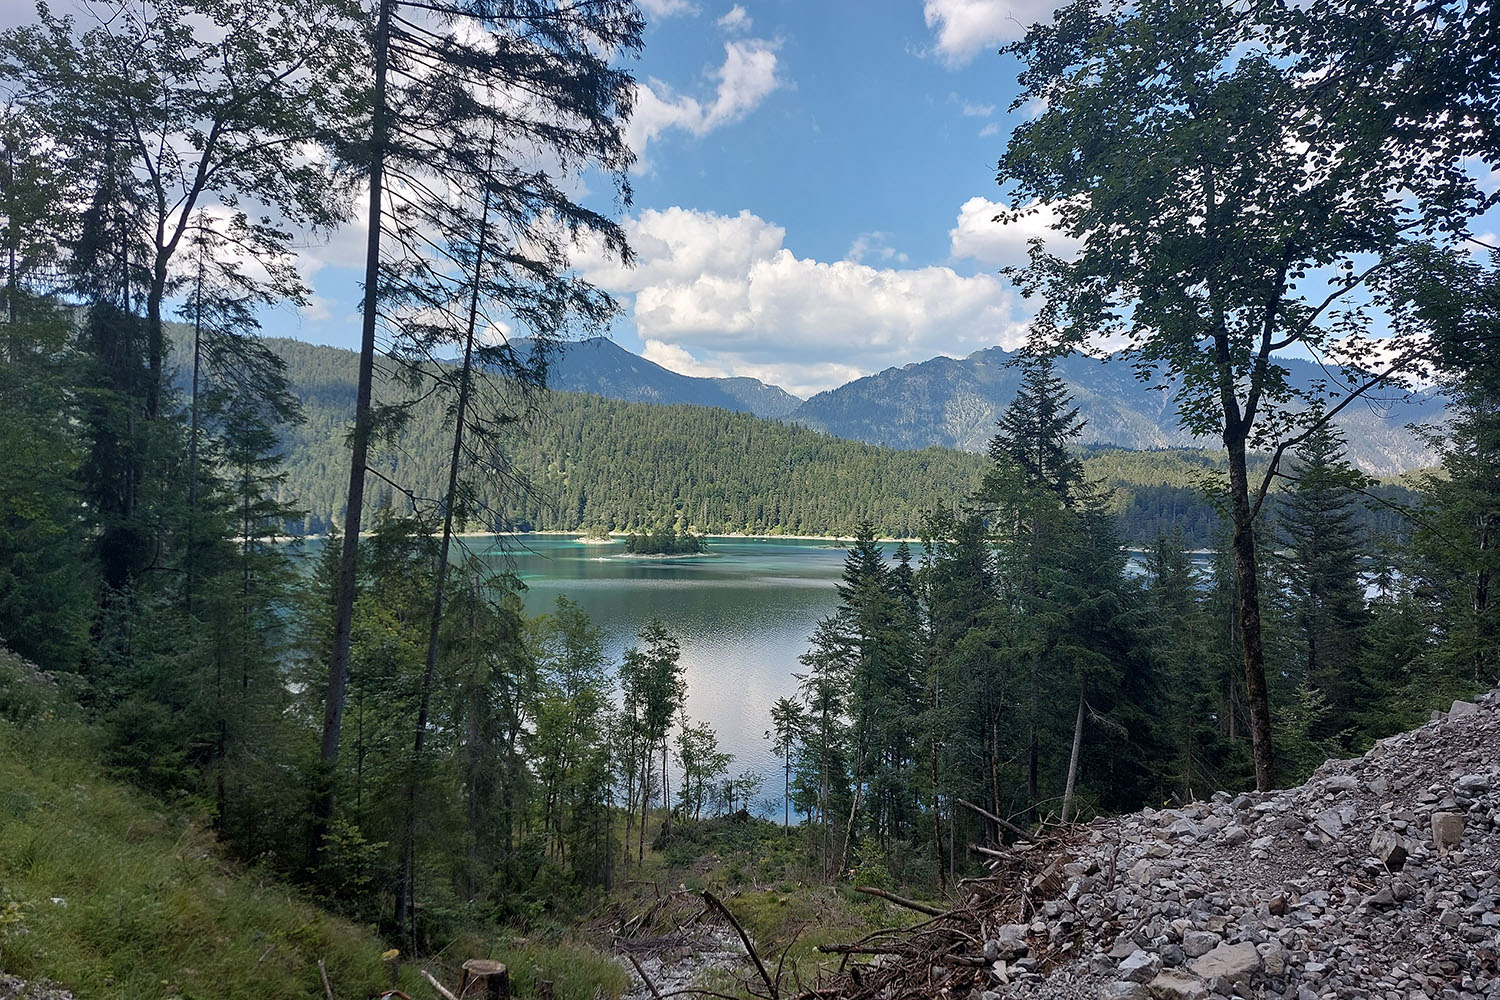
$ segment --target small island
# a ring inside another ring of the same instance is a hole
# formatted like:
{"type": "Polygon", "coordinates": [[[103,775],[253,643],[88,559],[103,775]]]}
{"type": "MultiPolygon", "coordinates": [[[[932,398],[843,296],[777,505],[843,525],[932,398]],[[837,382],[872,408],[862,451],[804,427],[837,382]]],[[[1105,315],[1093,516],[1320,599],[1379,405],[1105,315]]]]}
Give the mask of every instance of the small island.
{"type": "Polygon", "coordinates": [[[704,536],[685,531],[679,533],[671,528],[641,533],[631,533],[626,536],[625,551],[627,555],[699,555],[708,552],[704,536]]]}

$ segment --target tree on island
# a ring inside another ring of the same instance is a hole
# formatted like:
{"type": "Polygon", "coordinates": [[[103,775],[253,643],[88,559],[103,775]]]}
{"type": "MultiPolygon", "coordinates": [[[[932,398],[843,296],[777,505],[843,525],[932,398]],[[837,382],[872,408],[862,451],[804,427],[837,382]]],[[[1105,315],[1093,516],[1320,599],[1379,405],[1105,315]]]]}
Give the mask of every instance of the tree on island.
{"type": "Polygon", "coordinates": [[[629,534],[626,539],[626,553],[637,555],[682,555],[701,554],[708,551],[704,536],[685,531],[679,532],[669,528],[646,532],[629,534]]]}
{"type": "Polygon", "coordinates": [[[1239,620],[1258,788],[1275,782],[1254,526],[1284,454],[1373,388],[1415,365],[1421,349],[1400,325],[1391,339],[1376,341],[1397,278],[1421,264],[1418,243],[1452,244],[1468,236],[1468,222],[1498,201],[1473,178],[1500,163],[1500,94],[1491,83],[1497,43],[1487,5],[1440,0],[1417,9],[1396,0],[1311,0],[1306,4],[1077,0],[1005,50],[1022,62],[1021,90],[1012,107],[1039,106],[1042,112],[1016,128],[997,171],[1012,206],[998,217],[1009,221],[1049,208],[1057,213],[1059,231],[1080,243],[1076,257],[1065,261],[1034,242],[1030,266],[1015,272],[1025,291],[1046,297],[1036,328],[1065,346],[1125,342],[1143,378],[1178,386],[1178,415],[1189,430],[1222,439],[1227,456],[1239,620]],[[1290,348],[1331,360],[1329,380],[1307,391],[1292,385],[1272,353],[1290,348]],[[1252,484],[1248,457],[1253,449],[1272,454],[1267,470],[1252,484]]]}

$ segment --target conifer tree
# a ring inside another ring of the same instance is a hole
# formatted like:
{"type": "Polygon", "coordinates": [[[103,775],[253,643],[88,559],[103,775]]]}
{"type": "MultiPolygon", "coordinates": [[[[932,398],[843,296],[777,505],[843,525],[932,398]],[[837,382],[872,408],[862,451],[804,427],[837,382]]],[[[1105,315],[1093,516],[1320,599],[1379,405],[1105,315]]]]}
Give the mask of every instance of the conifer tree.
{"type": "MultiPolygon", "coordinates": [[[[611,301],[569,269],[570,249],[585,236],[599,241],[613,257],[629,257],[622,232],[613,221],[578,204],[555,175],[534,168],[537,154],[553,158],[561,173],[599,168],[612,178],[622,204],[630,198],[625,173],[633,158],[622,133],[634,93],[632,79],[613,59],[639,49],[643,23],[633,1],[612,0],[580,6],[551,3],[496,6],[472,0],[443,0],[437,3],[376,0],[366,106],[347,131],[340,151],[369,184],[363,315],[340,579],[327,684],[320,756],[326,771],[336,766],[340,745],[366,473],[378,417],[372,396],[377,334],[383,324],[399,357],[420,358],[461,337],[474,299],[504,304],[493,316],[498,329],[522,327],[545,346],[579,319],[596,322],[609,313],[611,301]]],[[[540,367],[508,350],[497,359],[511,376],[536,381],[540,367]]],[[[315,812],[313,850],[333,812],[332,785],[324,782],[315,812]]]]}
{"type": "Polygon", "coordinates": [[[793,698],[784,696],[773,703],[770,713],[772,728],[765,732],[764,738],[772,744],[773,751],[782,760],[784,771],[784,830],[790,832],[789,819],[791,800],[791,775],[794,756],[803,744],[807,720],[802,704],[793,698]]]}
{"type": "MultiPolygon", "coordinates": [[[[1361,577],[1365,551],[1354,516],[1358,494],[1367,480],[1344,459],[1344,441],[1338,431],[1323,425],[1295,450],[1295,464],[1287,475],[1291,484],[1278,511],[1283,543],[1277,560],[1290,602],[1290,614],[1302,653],[1300,673],[1310,688],[1320,693],[1335,725],[1346,725],[1368,701],[1369,693],[1360,669],[1364,627],[1368,619],[1361,577]]],[[[1334,734],[1314,731],[1314,738],[1325,738],[1334,734]]]]}

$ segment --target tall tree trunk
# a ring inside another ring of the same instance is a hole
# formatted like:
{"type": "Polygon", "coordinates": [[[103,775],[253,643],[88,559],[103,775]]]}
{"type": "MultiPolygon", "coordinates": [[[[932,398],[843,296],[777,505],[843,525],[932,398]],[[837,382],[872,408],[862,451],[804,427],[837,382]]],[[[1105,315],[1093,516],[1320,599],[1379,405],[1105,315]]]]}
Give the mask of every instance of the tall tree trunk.
{"type": "Polygon", "coordinates": [[[668,776],[668,743],[666,735],[663,735],[661,746],[662,766],[662,799],[664,814],[662,829],[664,832],[670,829],[670,790],[668,776]]]}
{"type": "Polygon", "coordinates": [[[147,296],[147,322],[148,380],[146,388],[145,414],[148,421],[154,421],[159,414],[163,365],[164,344],[162,306],[165,297],[166,263],[159,252],[147,296]]]}
{"type": "Polygon", "coordinates": [[[185,609],[191,615],[196,579],[196,565],[195,540],[197,524],[199,483],[198,479],[200,424],[199,400],[201,355],[202,311],[205,275],[200,249],[196,282],[190,410],[189,475],[189,515],[187,528],[186,589],[185,609]]]}
{"type": "Polygon", "coordinates": [[[864,756],[862,752],[857,759],[855,791],[846,827],[845,839],[842,845],[839,863],[835,871],[836,876],[846,870],[847,862],[855,820],[860,806],[863,789],[863,781],[861,777],[864,765],[864,756]]]}
{"type": "Polygon", "coordinates": [[[940,891],[946,892],[947,880],[943,860],[938,784],[938,743],[934,740],[931,744],[931,759],[932,799],[931,808],[933,827],[933,849],[935,866],[938,873],[940,891]]]}
{"type": "Polygon", "coordinates": [[[359,539],[362,522],[366,465],[372,429],[372,387],[378,302],[383,199],[384,154],[387,142],[387,70],[392,0],[381,0],[375,39],[375,80],[370,172],[370,190],[361,343],[347,505],[335,613],[334,633],[321,743],[318,797],[314,810],[310,858],[316,863],[321,856],[322,842],[333,813],[335,798],[334,772],[339,754],[342,717],[346,698],[359,539]]]}
{"type": "Polygon", "coordinates": [[[649,798],[650,794],[649,781],[654,753],[654,747],[643,746],[643,764],[640,789],[641,797],[640,823],[637,848],[638,852],[638,866],[643,865],[644,855],[644,840],[646,835],[647,813],[649,809],[649,798]]]}
{"type": "Polygon", "coordinates": [[[1229,460],[1233,528],[1232,547],[1238,593],[1238,614],[1250,717],[1253,753],[1258,791],[1269,791],[1274,785],[1274,765],[1269,707],[1262,639],[1261,607],[1252,508],[1249,500],[1248,477],[1246,458],[1246,431],[1232,428],[1224,434],[1229,460]]]}
{"type": "Polygon", "coordinates": [[[436,567],[432,608],[410,774],[407,789],[406,813],[403,834],[403,870],[396,897],[397,928],[407,928],[407,946],[415,951],[415,836],[416,786],[420,774],[436,669],[452,538],[454,508],[463,453],[464,431],[471,391],[473,350],[480,297],[482,271],[485,255],[490,193],[486,189],[483,198],[466,326],[463,357],[459,374],[459,391],[444,504],[444,517],[438,562],[436,567]]]}
{"type": "MultiPolygon", "coordinates": [[[[1473,657],[1474,680],[1479,683],[1494,683],[1487,666],[1489,655],[1488,629],[1486,619],[1491,576],[1490,569],[1480,569],[1476,575],[1472,605],[1475,618],[1475,651],[1473,657]]],[[[1489,551],[1490,531],[1489,516],[1482,516],[1480,520],[1477,550],[1482,561],[1489,551]]]]}
{"type": "Polygon", "coordinates": [[[1071,818],[1085,719],[1085,704],[1084,689],[1080,687],[1075,728],[1062,806],[1061,821],[1065,825],[1071,818]]]}
{"type": "Polygon", "coordinates": [[[789,833],[789,787],[790,765],[790,750],[789,748],[785,759],[784,770],[784,833],[789,833]]]}

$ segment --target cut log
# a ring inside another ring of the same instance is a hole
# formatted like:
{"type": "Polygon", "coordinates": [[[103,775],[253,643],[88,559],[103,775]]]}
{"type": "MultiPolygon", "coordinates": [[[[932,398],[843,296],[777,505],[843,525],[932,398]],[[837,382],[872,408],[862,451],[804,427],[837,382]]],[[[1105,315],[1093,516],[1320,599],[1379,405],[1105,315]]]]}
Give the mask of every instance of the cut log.
{"type": "Polygon", "coordinates": [[[947,916],[948,911],[899,896],[879,888],[862,886],[855,888],[857,892],[877,897],[903,907],[935,917],[947,916]]]}
{"type": "Polygon", "coordinates": [[[507,966],[500,962],[488,959],[470,959],[463,963],[460,983],[459,996],[464,999],[482,997],[486,1000],[510,1000],[510,980],[507,966]]]}

